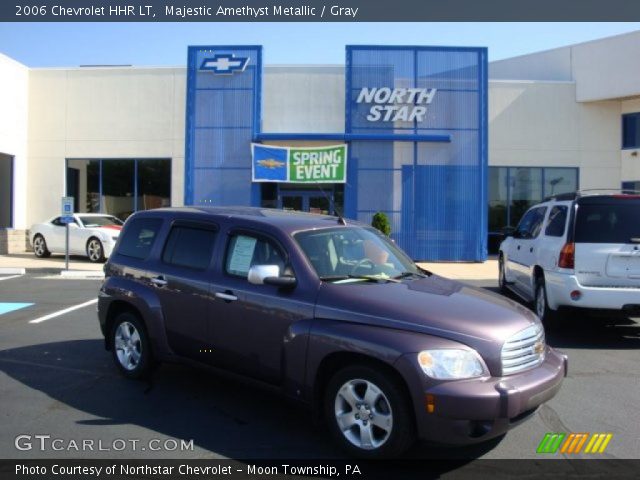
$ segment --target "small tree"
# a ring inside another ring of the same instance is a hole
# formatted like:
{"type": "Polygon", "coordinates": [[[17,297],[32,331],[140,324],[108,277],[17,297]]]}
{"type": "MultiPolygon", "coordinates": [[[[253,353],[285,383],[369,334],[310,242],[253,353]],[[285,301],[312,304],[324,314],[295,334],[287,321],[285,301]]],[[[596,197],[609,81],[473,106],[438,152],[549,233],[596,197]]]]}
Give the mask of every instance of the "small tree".
{"type": "Polygon", "coordinates": [[[376,212],[373,217],[371,225],[385,235],[390,237],[391,229],[389,220],[386,214],[382,212],[376,212]]]}

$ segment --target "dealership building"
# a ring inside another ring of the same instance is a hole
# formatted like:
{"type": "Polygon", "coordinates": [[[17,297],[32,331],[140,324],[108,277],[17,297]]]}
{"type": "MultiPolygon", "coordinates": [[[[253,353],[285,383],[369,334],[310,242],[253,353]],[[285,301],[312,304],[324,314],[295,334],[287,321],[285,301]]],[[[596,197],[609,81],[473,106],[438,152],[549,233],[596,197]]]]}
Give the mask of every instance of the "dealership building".
{"type": "Polygon", "coordinates": [[[125,218],[134,211],[173,205],[248,205],[342,215],[369,223],[375,212],[384,212],[390,218],[393,238],[416,260],[453,261],[483,261],[495,248],[498,231],[515,223],[529,206],[547,196],[579,189],[640,189],[640,61],[640,31],[489,63],[486,48],[411,46],[347,46],[345,65],[270,65],[261,46],[189,46],[186,67],[84,66],[69,68],[30,68],[0,54],[0,253],[24,251],[28,226],[59,214],[62,196],[72,196],[77,212],[105,212],[125,218]]]}

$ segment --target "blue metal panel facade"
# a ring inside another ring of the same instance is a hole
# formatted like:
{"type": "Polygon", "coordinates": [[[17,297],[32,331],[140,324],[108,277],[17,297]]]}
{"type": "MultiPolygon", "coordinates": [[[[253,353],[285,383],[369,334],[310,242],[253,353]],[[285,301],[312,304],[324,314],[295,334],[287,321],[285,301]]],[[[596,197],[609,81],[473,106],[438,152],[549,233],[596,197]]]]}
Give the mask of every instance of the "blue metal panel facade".
{"type": "Polygon", "coordinates": [[[185,205],[260,205],[259,185],[251,185],[251,157],[250,142],[259,134],[261,112],[262,46],[193,46],[188,48],[185,166],[185,205]],[[217,73],[210,68],[203,69],[203,62],[216,56],[234,55],[226,58],[249,58],[246,68],[225,74],[217,73]]]}
{"type": "Polygon", "coordinates": [[[368,223],[376,211],[384,211],[391,220],[394,239],[413,259],[439,261],[484,261],[487,255],[487,117],[487,52],[485,48],[411,47],[380,46],[348,46],[346,62],[346,137],[351,139],[348,177],[345,189],[345,215],[368,223]],[[370,121],[366,118],[372,105],[356,101],[363,88],[371,89],[375,87],[433,89],[437,90],[424,118],[419,121],[370,121]],[[366,135],[367,141],[359,140],[357,135],[366,135]],[[428,134],[432,140],[426,143],[422,140],[428,134]]]}

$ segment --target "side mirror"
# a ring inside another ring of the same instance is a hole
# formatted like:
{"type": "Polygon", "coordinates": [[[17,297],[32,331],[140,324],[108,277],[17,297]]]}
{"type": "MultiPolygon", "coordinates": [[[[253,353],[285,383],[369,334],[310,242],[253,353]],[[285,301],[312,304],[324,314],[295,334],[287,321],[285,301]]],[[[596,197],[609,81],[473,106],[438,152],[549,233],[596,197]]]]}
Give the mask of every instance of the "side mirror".
{"type": "Polygon", "coordinates": [[[260,285],[271,285],[281,287],[293,287],[296,283],[296,278],[292,276],[280,276],[280,268],[276,265],[255,265],[250,268],[248,274],[248,280],[251,284],[260,285]]]}
{"type": "Polygon", "coordinates": [[[503,237],[507,238],[508,237],[515,237],[516,228],[514,227],[509,226],[502,228],[501,232],[503,236],[503,237]]]}

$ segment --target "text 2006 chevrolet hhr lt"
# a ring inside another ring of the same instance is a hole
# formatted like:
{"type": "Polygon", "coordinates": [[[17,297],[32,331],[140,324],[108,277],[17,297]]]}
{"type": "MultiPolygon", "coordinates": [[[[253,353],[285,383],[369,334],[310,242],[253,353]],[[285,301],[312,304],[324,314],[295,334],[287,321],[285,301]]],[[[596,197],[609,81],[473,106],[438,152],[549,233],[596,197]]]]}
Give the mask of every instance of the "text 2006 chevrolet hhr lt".
{"type": "Polygon", "coordinates": [[[106,345],[123,375],[136,378],[149,374],[158,362],[180,361],[201,364],[246,376],[279,388],[283,394],[307,403],[323,421],[337,443],[360,457],[396,456],[409,447],[417,438],[451,444],[477,443],[503,434],[557,394],[567,370],[567,358],[546,345],[542,324],[532,312],[506,298],[420,270],[392,241],[368,226],[341,218],[254,208],[186,208],[156,209],[134,214],[127,221],[113,253],[105,267],[106,277],[99,294],[98,314],[106,345]]]}

